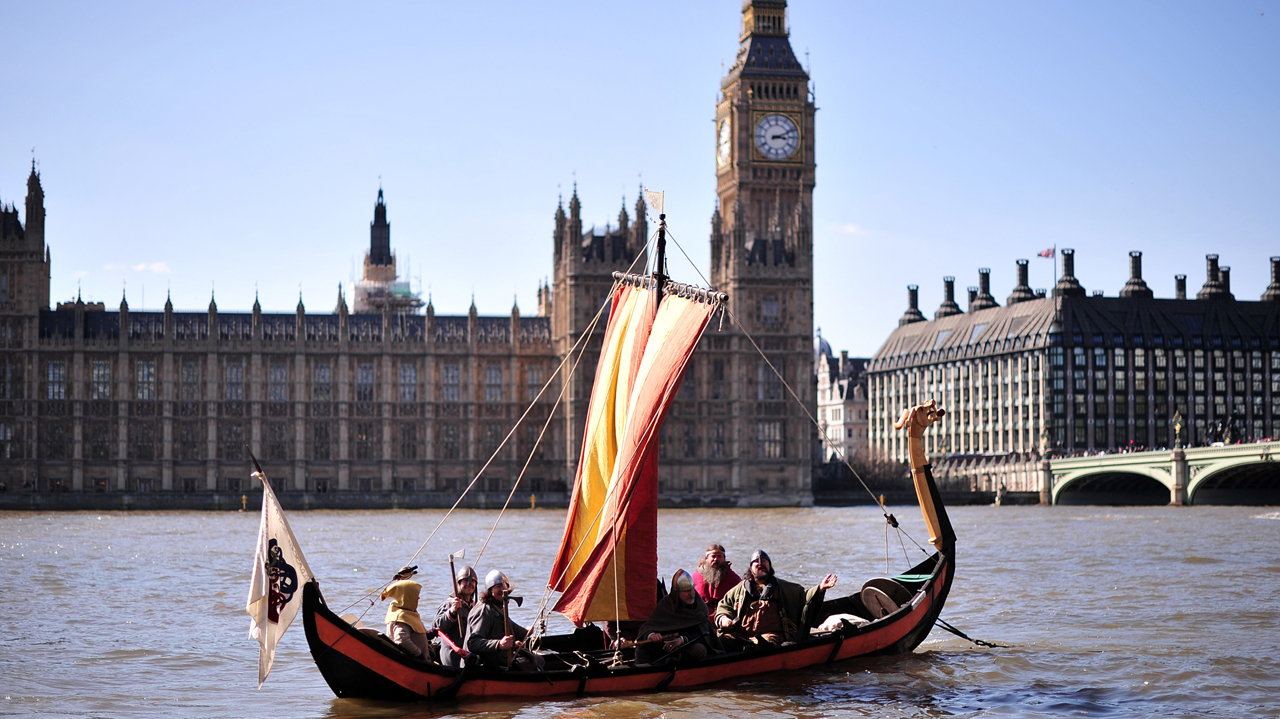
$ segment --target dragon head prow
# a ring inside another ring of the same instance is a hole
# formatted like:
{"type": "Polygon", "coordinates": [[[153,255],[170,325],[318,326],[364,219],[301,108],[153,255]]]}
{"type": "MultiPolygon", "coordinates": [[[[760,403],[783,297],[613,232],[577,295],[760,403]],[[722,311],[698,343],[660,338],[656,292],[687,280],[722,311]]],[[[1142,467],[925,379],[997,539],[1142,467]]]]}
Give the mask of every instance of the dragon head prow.
{"type": "Polygon", "coordinates": [[[909,436],[918,438],[923,436],[924,430],[944,416],[945,410],[937,407],[934,398],[928,401],[905,410],[899,420],[895,422],[894,428],[898,430],[907,429],[909,436]]]}

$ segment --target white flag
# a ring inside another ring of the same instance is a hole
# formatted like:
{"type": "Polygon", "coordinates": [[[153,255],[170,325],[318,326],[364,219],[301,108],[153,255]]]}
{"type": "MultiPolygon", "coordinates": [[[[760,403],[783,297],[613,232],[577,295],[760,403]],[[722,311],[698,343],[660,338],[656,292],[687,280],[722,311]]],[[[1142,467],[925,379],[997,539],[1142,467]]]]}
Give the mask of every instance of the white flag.
{"type": "Polygon", "coordinates": [[[663,214],[664,198],[664,192],[654,191],[645,189],[644,194],[648,203],[659,215],[663,214]]]}
{"type": "Polygon", "coordinates": [[[281,507],[269,484],[262,475],[254,473],[263,485],[262,514],[246,610],[251,618],[250,637],[260,643],[258,687],[261,687],[270,671],[278,642],[297,614],[302,604],[302,588],[313,576],[284,515],[281,507]]]}

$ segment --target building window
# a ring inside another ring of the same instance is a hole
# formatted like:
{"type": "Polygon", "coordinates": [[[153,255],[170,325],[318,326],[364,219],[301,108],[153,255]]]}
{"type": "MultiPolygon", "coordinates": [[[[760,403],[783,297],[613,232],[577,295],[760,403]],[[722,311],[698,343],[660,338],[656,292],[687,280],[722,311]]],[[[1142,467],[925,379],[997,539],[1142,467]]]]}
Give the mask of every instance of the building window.
{"type": "Polygon", "coordinates": [[[288,376],[287,367],[282,363],[272,363],[269,369],[268,397],[269,401],[278,402],[284,402],[288,401],[288,376]]]}
{"type": "Polygon", "coordinates": [[[289,459],[287,430],[287,424],[283,422],[269,422],[267,426],[267,455],[270,460],[284,461],[289,459]]]}
{"type": "MultiPolygon", "coordinates": [[[[244,401],[244,370],[242,362],[238,360],[236,361],[228,361],[225,366],[224,379],[225,377],[225,392],[224,397],[226,401],[244,401]]],[[[239,459],[239,455],[229,458],[239,459]]]]}
{"type": "Polygon", "coordinates": [[[13,364],[7,359],[0,359],[0,400],[7,399],[17,399],[14,392],[13,371],[13,364]]]}
{"type": "Polygon", "coordinates": [[[313,446],[312,456],[315,460],[327,460],[332,459],[331,448],[330,424],[323,422],[313,424],[312,430],[313,446]]]}
{"type": "Polygon", "coordinates": [[[359,362],[356,368],[356,402],[372,402],[374,399],[374,370],[372,362],[359,362]]]}
{"type": "Polygon", "coordinates": [[[717,359],[712,361],[712,399],[724,399],[727,397],[725,383],[725,363],[722,359],[717,359]]]}
{"type": "Polygon", "coordinates": [[[137,460],[156,460],[156,446],[157,434],[155,424],[151,422],[132,422],[129,427],[130,458],[137,460]]]}
{"type": "Polygon", "coordinates": [[[65,362],[59,360],[47,362],[47,388],[46,397],[50,400],[61,400],[65,399],[66,391],[66,377],[65,362]]]}
{"type": "Polygon", "coordinates": [[[406,423],[399,426],[399,458],[405,460],[413,460],[417,459],[418,453],[418,440],[417,425],[412,423],[406,423]]]}
{"type": "Polygon", "coordinates": [[[498,449],[502,442],[504,435],[501,425],[490,423],[485,426],[485,432],[483,440],[483,451],[486,459],[492,456],[498,449]]]}
{"type": "Polygon", "coordinates": [[[138,359],[137,371],[138,369],[137,399],[156,399],[156,364],[155,359],[138,359]]]}
{"type": "Polygon", "coordinates": [[[178,459],[182,461],[197,461],[203,459],[201,449],[202,445],[201,428],[201,423],[193,421],[187,421],[178,423],[178,459]]]}
{"type": "Polygon", "coordinates": [[[460,401],[460,365],[455,362],[448,362],[443,365],[442,372],[442,385],[441,400],[445,402],[456,402],[460,401]]]}
{"type": "Polygon", "coordinates": [[[70,448],[68,428],[65,422],[55,420],[41,422],[39,429],[40,459],[61,460],[70,458],[70,448]]]}
{"type": "Polygon", "coordinates": [[[761,319],[763,324],[767,326],[777,326],[780,322],[780,303],[777,295],[766,295],[761,302],[761,319]]]}
{"type": "Polygon", "coordinates": [[[221,437],[221,455],[224,459],[237,460],[244,458],[244,439],[243,426],[240,422],[223,420],[219,422],[219,430],[221,437]]]}
{"type": "Polygon", "coordinates": [[[355,424],[355,433],[354,440],[355,450],[354,455],[357,460],[375,459],[376,437],[376,425],[371,422],[361,422],[355,424]]]}
{"type": "Polygon", "coordinates": [[[453,423],[439,424],[439,455],[441,459],[459,459],[461,455],[460,426],[453,423]]]}
{"type": "Polygon", "coordinates": [[[198,362],[190,361],[186,361],[181,365],[180,376],[180,399],[186,401],[195,401],[200,399],[200,374],[198,362]]]}
{"type": "Polygon", "coordinates": [[[312,396],[315,401],[328,401],[331,397],[331,368],[328,362],[318,362],[312,366],[312,396]]]}
{"type": "Polygon", "coordinates": [[[685,422],[683,429],[683,454],[684,458],[697,458],[697,445],[695,424],[692,422],[685,422]]]}
{"type": "Polygon", "coordinates": [[[542,428],[532,424],[527,427],[527,438],[526,445],[528,449],[526,453],[534,459],[543,459],[545,455],[544,447],[544,443],[539,441],[539,438],[542,433],[542,428]]]}
{"type": "Polygon", "coordinates": [[[85,424],[85,435],[87,448],[86,457],[91,460],[108,460],[112,458],[112,424],[105,421],[93,421],[85,424]]]}
{"type": "Polygon", "coordinates": [[[486,388],[485,397],[485,402],[503,402],[503,397],[502,388],[503,376],[502,365],[495,362],[487,363],[485,375],[486,388]]]}
{"type": "Polygon", "coordinates": [[[782,421],[761,421],[757,423],[758,458],[781,458],[785,456],[785,450],[782,421]]]}
{"type": "Polygon", "coordinates": [[[109,361],[103,360],[94,360],[91,365],[90,400],[109,400],[111,396],[111,366],[109,361]]]}
{"type": "Polygon", "coordinates": [[[530,400],[534,397],[541,388],[543,383],[542,367],[540,364],[532,363],[527,366],[527,382],[530,392],[530,400]]]}
{"type": "Polygon", "coordinates": [[[778,373],[783,371],[782,360],[778,359],[774,360],[773,367],[762,357],[757,364],[757,400],[777,400],[782,399],[782,382],[778,373]],[[779,372],[773,371],[775,366],[779,372]]]}
{"type": "Polygon", "coordinates": [[[401,402],[417,402],[417,378],[416,363],[409,361],[401,362],[399,380],[400,384],[399,391],[399,398],[401,402]]]}

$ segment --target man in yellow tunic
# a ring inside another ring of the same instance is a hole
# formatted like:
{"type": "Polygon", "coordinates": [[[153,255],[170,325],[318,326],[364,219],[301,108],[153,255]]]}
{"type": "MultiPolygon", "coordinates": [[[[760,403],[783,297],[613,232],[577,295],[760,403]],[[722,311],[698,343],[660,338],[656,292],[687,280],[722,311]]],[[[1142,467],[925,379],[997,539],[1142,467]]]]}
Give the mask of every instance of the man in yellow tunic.
{"type": "Polygon", "coordinates": [[[390,598],[391,602],[386,615],[387,634],[394,643],[407,653],[424,661],[429,659],[427,630],[417,611],[422,586],[411,579],[417,572],[417,566],[406,566],[396,573],[391,584],[386,587],[380,595],[383,600],[390,598]]]}

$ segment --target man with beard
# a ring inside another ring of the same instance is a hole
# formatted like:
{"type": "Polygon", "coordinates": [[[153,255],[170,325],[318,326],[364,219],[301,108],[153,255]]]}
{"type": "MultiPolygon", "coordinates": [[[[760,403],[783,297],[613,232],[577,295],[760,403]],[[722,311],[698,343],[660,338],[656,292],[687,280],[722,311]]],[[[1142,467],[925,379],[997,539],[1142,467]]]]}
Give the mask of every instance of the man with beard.
{"type": "Polygon", "coordinates": [[[715,607],[726,594],[742,580],[731,568],[731,562],[727,561],[723,545],[711,544],[707,549],[704,558],[699,561],[696,572],[693,576],[694,587],[697,593],[709,607],[715,607]]]}
{"type": "Polygon", "coordinates": [[[508,669],[508,656],[514,657],[510,669],[531,670],[536,668],[528,658],[516,655],[527,635],[527,630],[507,620],[506,607],[511,587],[503,573],[495,568],[486,575],[485,588],[481,591],[477,603],[469,611],[465,641],[465,649],[480,659],[486,666],[508,669]]]}
{"type": "Polygon", "coordinates": [[[826,591],[836,584],[837,577],[830,573],[816,586],[807,590],[797,584],[778,579],[774,575],[771,560],[763,550],[757,550],[753,556],[746,577],[721,600],[715,613],[715,624],[720,631],[726,647],[734,649],[752,645],[782,645],[807,638],[811,629],[820,619],[819,615],[826,591]]]}
{"type": "Polygon", "coordinates": [[[638,638],[645,643],[637,644],[635,657],[637,665],[688,657],[697,660],[705,658],[710,651],[724,651],[711,624],[707,603],[694,591],[694,579],[684,570],[678,570],[672,579],[672,592],[659,601],[654,611],[638,632],[638,638]]]}
{"type": "Polygon", "coordinates": [[[463,566],[457,570],[455,581],[455,593],[444,601],[437,611],[435,619],[435,627],[441,636],[440,649],[440,660],[443,665],[455,668],[462,668],[462,658],[468,653],[462,648],[462,655],[454,651],[454,647],[461,649],[468,616],[475,601],[477,575],[470,566],[463,566]],[[442,638],[448,637],[453,646],[442,638]]]}

